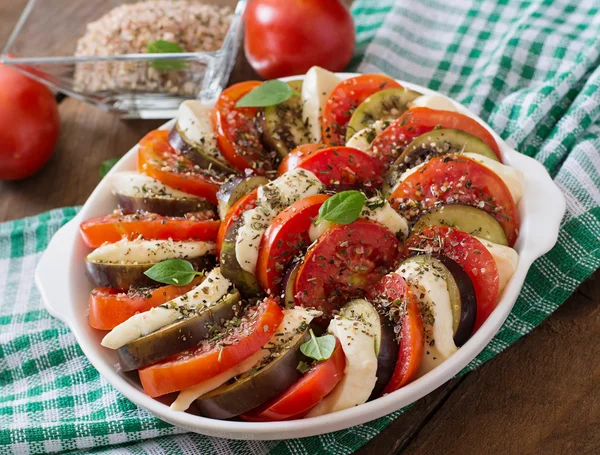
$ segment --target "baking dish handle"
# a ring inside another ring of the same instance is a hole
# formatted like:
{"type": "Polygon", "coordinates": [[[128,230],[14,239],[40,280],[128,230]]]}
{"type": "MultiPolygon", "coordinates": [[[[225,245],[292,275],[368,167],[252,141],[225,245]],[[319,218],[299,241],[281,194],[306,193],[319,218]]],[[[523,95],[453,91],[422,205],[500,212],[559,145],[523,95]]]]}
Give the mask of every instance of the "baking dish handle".
{"type": "Polygon", "coordinates": [[[77,235],[78,223],[77,219],[73,219],[67,223],[55,233],[37,265],[35,272],[35,282],[46,308],[51,315],[66,323],[70,312],[68,301],[70,297],[68,294],[69,286],[68,279],[69,275],[68,270],[72,256],[73,242],[73,238],[77,235]]]}

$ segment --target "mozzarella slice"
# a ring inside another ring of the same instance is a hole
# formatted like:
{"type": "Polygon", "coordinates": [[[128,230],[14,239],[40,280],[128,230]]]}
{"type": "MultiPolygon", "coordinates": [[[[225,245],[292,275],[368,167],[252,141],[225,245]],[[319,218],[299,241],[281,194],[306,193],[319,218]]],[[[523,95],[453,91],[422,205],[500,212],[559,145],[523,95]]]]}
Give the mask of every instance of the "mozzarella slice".
{"type": "MultiPolygon", "coordinates": [[[[489,169],[501,178],[508,188],[516,204],[519,202],[522,197],[524,190],[524,174],[519,170],[478,154],[472,153],[462,153],[461,155],[478,162],[489,169]]],[[[392,192],[396,190],[400,183],[427,164],[427,162],[418,165],[405,171],[393,187],[392,192]]]]}
{"type": "Polygon", "coordinates": [[[335,74],[317,66],[310,68],[304,77],[301,96],[303,104],[302,114],[304,122],[307,126],[312,142],[321,142],[322,138],[321,126],[322,120],[322,112],[328,97],[331,92],[340,81],[340,80],[335,74]]]}
{"type": "Polygon", "coordinates": [[[169,259],[179,258],[188,259],[200,257],[209,254],[214,254],[215,250],[215,242],[191,241],[153,240],[136,239],[132,241],[125,239],[111,244],[105,244],[97,248],[87,256],[88,260],[94,262],[102,262],[126,264],[138,264],[157,263],[169,259]]]}
{"type": "Polygon", "coordinates": [[[313,318],[321,315],[321,312],[298,307],[291,309],[287,309],[283,311],[284,315],[283,319],[279,326],[274,332],[275,336],[260,350],[249,358],[232,368],[216,376],[197,385],[181,391],[176,400],[171,404],[171,409],[179,411],[186,411],[192,403],[203,395],[219,387],[231,379],[248,371],[258,364],[265,360],[270,356],[272,352],[281,350],[281,348],[292,341],[301,331],[301,327],[310,323],[313,318]]]}
{"type": "Polygon", "coordinates": [[[255,274],[260,242],[265,231],[273,219],[284,209],[296,201],[303,198],[318,194],[323,191],[324,186],[312,172],[302,169],[295,169],[285,173],[275,180],[259,188],[257,197],[256,208],[245,211],[242,216],[243,221],[240,226],[236,240],[236,257],[242,269],[250,273],[255,274]]]}
{"type": "Polygon", "coordinates": [[[316,225],[313,223],[311,223],[308,233],[311,243],[316,241],[326,230],[330,228],[333,224],[325,220],[323,220],[316,225]]]}
{"type": "Polygon", "coordinates": [[[215,159],[227,164],[219,150],[217,144],[216,136],[211,119],[212,107],[207,106],[196,100],[187,100],[179,105],[178,114],[177,127],[180,133],[182,133],[189,144],[201,148],[203,152],[215,159]]]}
{"type": "Polygon", "coordinates": [[[453,317],[449,293],[445,279],[441,273],[430,266],[425,265],[410,261],[403,264],[397,271],[407,282],[414,294],[419,299],[421,307],[425,309],[424,325],[425,331],[425,346],[423,359],[417,377],[421,376],[438,365],[457,351],[453,338],[453,317]]]}
{"type": "Polygon", "coordinates": [[[381,120],[377,120],[369,127],[363,129],[357,132],[347,141],[346,146],[354,148],[365,152],[370,149],[372,143],[376,136],[382,132],[389,123],[381,120]]]}
{"type": "Polygon", "coordinates": [[[383,200],[379,201],[377,198],[372,198],[367,201],[361,213],[361,217],[377,222],[387,228],[395,234],[399,234],[403,238],[408,237],[409,227],[405,218],[395,211],[387,201],[383,200]],[[369,208],[369,205],[373,206],[376,202],[380,205],[373,208],[369,208]]]}
{"type": "Polygon", "coordinates": [[[108,177],[109,183],[113,191],[113,194],[117,193],[132,197],[154,197],[177,198],[192,198],[197,199],[198,197],[170,187],[146,175],[133,171],[122,171],[114,174],[108,177]]]}
{"type": "Polygon", "coordinates": [[[117,326],[103,338],[101,345],[111,349],[117,349],[174,322],[183,317],[184,310],[203,308],[209,308],[226,296],[231,285],[230,281],[222,276],[219,268],[214,268],[202,283],[187,293],[148,311],[136,314],[117,326]]]}
{"type": "Polygon", "coordinates": [[[462,155],[474,160],[482,164],[491,170],[501,178],[509,189],[516,205],[520,201],[523,195],[525,184],[524,174],[518,169],[506,165],[482,155],[473,153],[463,153],[462,155]]]}
{"type": "Polygon", "coordinates": [[[410,108],[417,107],[426,107],[432,109],[450,111],[456,112],[457,109],[453,102],[447,98],[440,95],[422,95],[414,100],[408,104],[410,108]]]}
{"type": "Polygon", "coordinates": [[[497,244],[481,238],[476,237],[486,248],[493,255],[499,274],[499,294],[501,294],[504,289],[516,270],[519,259],[518,253],[514,249],[507,246],[497,244]]]}
{"type": "Polygon", "coordinates": [[[346,357],[346,364],[344,376],[332,392],[331,392],[308,413],[306,417],[314,417],[349,408],[366,402],[371,394],[376,382],[377,358],[375,351],[375,333],[363,322],[359,320],[352,320],[336,316],[329,325],[328,331],[338,338],[346,357]]]}

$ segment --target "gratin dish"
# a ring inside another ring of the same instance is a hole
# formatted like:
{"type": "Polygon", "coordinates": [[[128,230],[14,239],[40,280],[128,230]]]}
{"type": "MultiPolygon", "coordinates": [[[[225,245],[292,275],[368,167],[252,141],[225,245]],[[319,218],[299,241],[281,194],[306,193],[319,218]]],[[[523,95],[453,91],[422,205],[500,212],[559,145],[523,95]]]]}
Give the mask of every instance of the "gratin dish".
{"type": "MultiPolygon", "coordinates": [[[[290,421],[258,423],[216,420],[176,411],[145,394],[137,382],[118,372],[116,352],[101,347],[102,333],[91,328],[87,321],[87,300],[91,288],[82,265],[88,250],[79,234],[79,225],[83,220],[109,213],[116,204],[106,179],[101,181],[77,216],[57,232],[39,263],[34,277],[48,311],[70,327],[85,354],[97,370],[117,389],[136,404],[148,410],[159,418],[186,430],[212,436],[235,439],[285,439],[311,436],[343,429],[381,417],[410,404],[437,388],[455,375],[480,353],[498,331],[510,312],[519,294],[532,262],[550,250],[556,242],[560,223],[565,211],[564,197],[543,166],[535,160],[513,150],[479,118],[457,103],[453,102],[459,112],[474,118],[489,130],[498,144],[505,163],[522,171],[525,176],[525,191],[518,207],[521,224],[519,237],[514,247],[519,254],[518,267],[503,293],[495,309],[478,331],[453,355],[433,370],[395,392],[353,408],[318,417],[290,421]]],[[[135,169],[138,149],[136,145],[120,160],[110,173],[135,169]]],[[[426,94],[438,94],[434,91],[403,81],[397,81],[405,87],[426,94]]],[[[172,128],[175,119],[163,125],[164,129],[172,128]]],[[[339,78],[345,79],[356,74],[342,73],[339,78]]],[[[297,75],[286,80],[298,79],[297,75]]]]}
{"type": "MultiPolygon", "coordinates": [[[[223,89],[233,68],[243,32],[242,18],[247,0],[229,0],[222,2],[203,0],[204,5],[230,6],[232,12],[231,21],[221,46],[213,51],[151,54],[143,53],[133,53],[109,55],[79,56],[75,55],[81,38],[86,32],[87,25],[97,21],[116,7],[129,6],[141,0],[115,0],[108,2],[90,2],[86,0],[55,0],[49,1],[29,0],[0,56],[0,62],[13,66],[20,71],[58,91],[108,111],[114,112],[125,118],[171,118],[176,114],[179,104],[186,99],[215,100],[223,89]],[[158,64],[169,69],[160,71],[156,69],[158,64]],[[154,85],[147,84],[146,79],[151,79],[154,85]],[[98,82],[98,77],[107,75],[98,82]]],[[[137,33],[123,30],[122,35],[137,33]]],[[[135,41],[138,37],[130,36],[128,40],[135,41]]],[[[99,35],[98,26],[94,34],[99,35]]]]}

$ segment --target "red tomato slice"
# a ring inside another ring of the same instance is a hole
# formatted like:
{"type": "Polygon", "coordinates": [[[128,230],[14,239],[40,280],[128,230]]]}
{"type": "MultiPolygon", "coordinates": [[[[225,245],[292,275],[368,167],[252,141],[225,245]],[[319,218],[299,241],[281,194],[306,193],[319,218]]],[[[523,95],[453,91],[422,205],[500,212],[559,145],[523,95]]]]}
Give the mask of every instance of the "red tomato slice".
{"type": "Polygon", "coordinates": [[[424,328],[421,313],[416,299],[408,287],[403,277],[396,273],[391,273],[382,279],[369,295],[373,299],[378,299],[382,297],[392,302],[398,302],[397,306],[399,321],[401,325],[400,334],[400,346],[397,362],[392,377],[386,386],[382,394],[390,393],[404,386],[414,378],[420,367],[424,350],[424,328]]]}
{"type": "Polygon", "coordinates": [[[277,397],[246,414],[241,416],[242,420],[257,422],[286,420],[290,419],[301,418],[307,413],[327,395],[331,392],[343,377],[346,359],[340,342],[336,338],[336,346],[330,358],[317,364],[298,381],[277,397]]]}
{"type": "Polygon", "coordinates": [[[260,246],[256,272],[256,276],[269,295],[279,295],[283,276],[289,263],[293,257],[310,244],[308,232],[313,220],[318,217],[320,206],[331,196],[320,194],[297,201],[280,213],[271,223],[262,237],[260,246]]]}
{"type": "Polygon", "coordinates": [[[139,237],[150,240],[161,239],[171,239],[175,241],[193,240],[198,241],[215,241],[221,221],[213,219],[217,216],[211,209],[203,212],[191,213],[183,217],[166,217],[150,213],[140,213],[124,215],[116,213],[87,220],[80,224],[80,231],[86,245],[93,248],[97,248],[106,242],[113,243],[125,238],[133,240],[139,237]]]}
{"type": "Polygon", "coordinates": [[[267,298],[257,307],[253,307],[247,310],[242,319],[242,323],[236,327],[229,327],[227,335],[219,340],[215,341],[206,340],[200,343],[197,349],[186,351],[177,355],[172,358],[139,370],[139,376],[145,392],[152,397],[156,397],[187,388],[209,379],[229,369],[250,357],[260,349],[271,337],[283,318],[283,312],[275,300],[267,298]]]}
{"type": "Polygon", "coordinates": [[[221,249],[226,233],[229,228],[239,217],[244,211],[254,208],[258,193],[257,194],[257,189],[255,189],[238,200],[230,209],[221,223],[217,234],[216,245],[217,257],[220,253],[221,249]]]}
{"type": "Polygon", "coordinates": [[[257,125],[257,117],[260,111],[255,107],[236,108],[235,104],[245,95],[263,83],[258,81],[246,81],[234,85],[224,90],[217,101],[212,113],[212,120],[217,136],[217,144],[222,154],[231,165],[240,170],[252,169],[258,174],[263,175],[268,171],[273,170],[273,162],[274,156],[268,153],[261,142],[261,134],[257,125]]]}
{"type": "Polygon", "coordinates": [[[311,171],[326,186],[332,188],[360,187],[371,188],[375,188],[381,184],[383,176],[377,161],[362,151],[348,147],[342,146],[322,149],[306,155],[298,160],[297,167],[311,171]]]}
{"type": "Polygon", "coordinates": [[[469,234],[446,226],[431,226],[410,237],[405,244],[406,255],[414,255],[424,251],[428,254],[442,254],[457,262],[464,270],[472,281],[475,291],[477,303],[477,315],[473,333],[481,326],[496,306],[499,292],[499,274],[494,258],[481,242],[469,234]]]}
{"type": "Polygon", "coordinates": [[[448,156],[435,158],[426,163],[417,171],[407,177],[390,196],[389,200],[393,207],[408,219],[413,220],[425,210],[430,209],[441,203],[450,204],[456,203],[470,205],[484,210],[494,216],[503,228],[505,232],[510,246],[514,245],[518,236],[519,218],[516,205],[509,189],[501,178],[490,169],[476,161],[466,157],[458,156],[448,156]]]}
{"type": "Polygon", "coordinates": [[[323,311],[326,316],[352,298],[363,295],[388,272],[394,267],[398,258],[400,243],[393,233],[376,222],[360,219],[346,225],[339,225],[328,230],[310,247],[299,269],[295,283],[295,301],[297,305],[316,308],[323,311]]]}
{"type": "Polygon", "coordinates": [[[372,143],[368,153],[379,159],[384,167],[389,167],[412,140],[421,135],[438,128],[458,129],[477,137],[486,143],[494,152],[500,161],[502,161],[498,145],[489,131],[478,122],[470,117],[457,112],[431,109],[423,107],[415,107],[407,111],[376,137],[372,143]]]}
{"type": "Polygon", "coordinates": [[[329,147],[323,144],[315,143],[313,144],[304,144],[300,145],[290,152],[281,162],[278,168],[277,173],[279,175],[281,175],[289,170],[297,168],[299,163],[303,158],[316,152],[317,151],[329,147]]]}
{"type": "Polygon", "coordinates": [[[185,286],[177,286],[169,285],[146,291],[142,290],[138,290],[128,293],[124,293],[117,290],[106,288],[96,288],[91,291],[89,299],[89,323],[91,327],[101,330],[111,330],[118,325],[137,313],[147,311],[155,307],[167,302],[188,292],[203,281],[203,277],[196,277],[191,283],[185,286]]]}
{"type": "Polygon", "coordinates": [[[158,180],[171,187],[187,193],[206,198],[213,203],[217,203],[216,194],[224,177],[199,167],[172,148],[168,140],[168,131],[162,130],[150,131],[139,143],[138,162],[138,171],[158,180]]]}
{"type": "Polygon", "coordinates": [[[402,87],[395,80],[380,74],[367,74],[350,78],[339,83],[332,91],[329,96],[323,109],[322,134],[324,143],[328,145],[342,145],[346,143],[345,139],[348,123],[355,109],[367,98],[374,93],[386,89],[402,87]]]}

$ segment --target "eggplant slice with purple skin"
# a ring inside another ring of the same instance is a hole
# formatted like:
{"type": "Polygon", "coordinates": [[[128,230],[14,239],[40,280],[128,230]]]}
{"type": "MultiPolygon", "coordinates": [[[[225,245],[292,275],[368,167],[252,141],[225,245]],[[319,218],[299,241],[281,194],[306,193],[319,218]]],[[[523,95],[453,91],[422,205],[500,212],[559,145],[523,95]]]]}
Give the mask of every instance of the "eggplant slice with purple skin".
{"type": "Polygon", "coordinates": [[[310,339],[308,323],[304,329],[295,331],[293,337],[282,346],[279,351],[273,352],[266,361],[205,395],[195,401],[195,406],[203,416],[218,419],[230,419],[257,407],[280,394],[302,377],[297,368],[300,362],[311,362],[300,350],[300,346],[310,339]]]}
{"type": "Polygon", "coordinates": [[[464,345],[471,336],[474,328],[477,310],[477,304],[475,291],[471,279],[459,264],[446,256],[438,256],[437,259],[442,262],[448,271],[447,282],[452,304],[453,320],[454,342],[457,347],[464,345]]]}
{"type": "Polygon", "coordinates": [[[233,205],[241,198],[255,189],[268,183],[269,181],[266,177],[260,176],[255,176],[251,175],[246,177],[232,175],[223,183],[217,193],[218,207],[218,211],[220,219],[224,219],[226,214],[233,205]]]}
{"type": "Polygon", "coordinates": [[[225,321],[230,320],[239,314],[241,298],[239,292],[235,291],[210,307],[195,311],[186,317],[154,332],[144,336],[118,349],[117,352],[122,371],[132,371],[159,362],[179,353],[195,347],[203,340],[211,336],[215,327],[221,327],[225,321]]]}
{"type": "Polygon", "coordinates": [[[209,169],[221,174],[230,174],[240,172],[233,168],[223,159],[219,159],[215,158],[215,154],[221,152],[208,150],[206,145],[201,142],[196,143],[192,141],[186,136],[185,132],[181,130],[178,123],[169,132],[168,138],[170,145],[176,150],[180,152],[191,161],[204,169],[209,169]]]}
{"type": "Polygon", "coordinates": [[[179,217],[183,216],[187,214],[202,211],[208,209],[215,209],[215,206],[209,201],[203,198],[173,198],[164,196],[132,196],[116,192],[115,196],[117,199],[119,209],[125,214],[132,214],[141,211],[149,212],[164,216],[179,217]]]}

